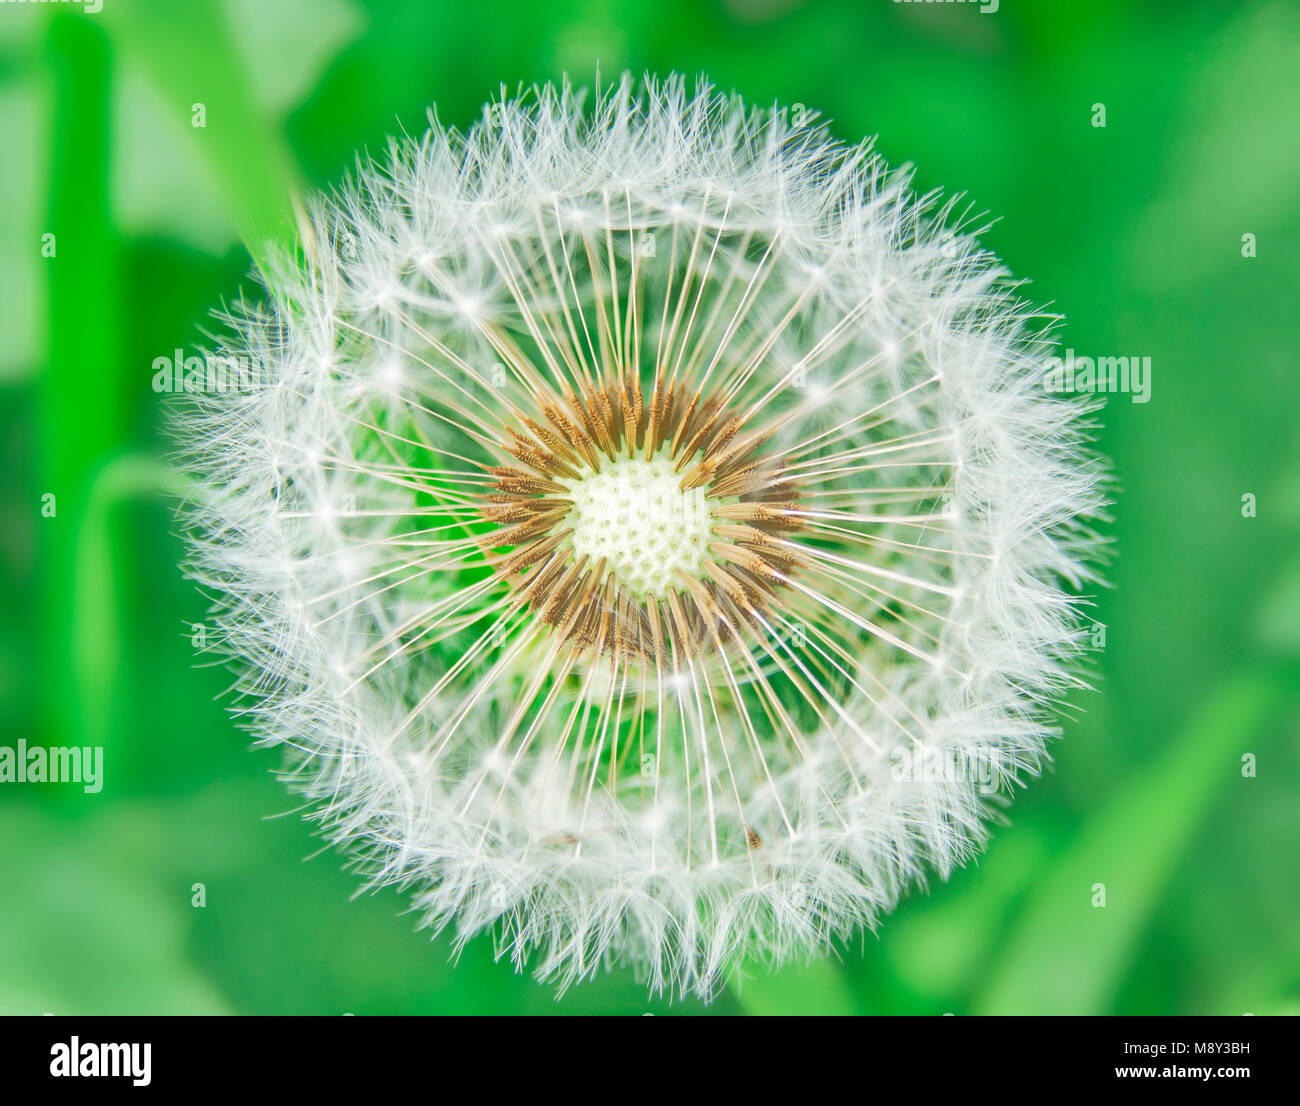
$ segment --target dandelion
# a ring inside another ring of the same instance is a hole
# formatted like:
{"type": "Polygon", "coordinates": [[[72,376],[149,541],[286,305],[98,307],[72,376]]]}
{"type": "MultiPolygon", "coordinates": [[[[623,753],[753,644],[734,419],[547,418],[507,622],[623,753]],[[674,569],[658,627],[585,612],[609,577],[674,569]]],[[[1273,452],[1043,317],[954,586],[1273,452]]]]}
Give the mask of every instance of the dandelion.
{"type": "Polygon", "coordinates": [[[703,85],[625,79],[590,102],[566,84],[491,104],[467,135],[438,124],[311,207],[301,249],[266,266],[267,304],[231,308],[227,352],[254,366],[255,385],[237,395],[202,396],[181,423],[187,464],[204,490],[190,508],[194,576],[213,593],[257,737],[282,749],[327,838],[349,846],[370,883],[406,887],[429,926],[466,938],[493,929],[501,952],[563,987],[614,962],[631,962],[652,989],[709,996],[744,956],[775,964],[878,920],[910,883],[949,871],[979,847],[1008,790],[1042,765],[1058,699],[1079,683],[1077,589],[1090,578],[1105,487],[1087,447],[1089,401],[1050,395],[1041,384],[1050,330],[949,201],[919,196],[869,148],[838,144],[817,121],[752,109],[703,85]]]}

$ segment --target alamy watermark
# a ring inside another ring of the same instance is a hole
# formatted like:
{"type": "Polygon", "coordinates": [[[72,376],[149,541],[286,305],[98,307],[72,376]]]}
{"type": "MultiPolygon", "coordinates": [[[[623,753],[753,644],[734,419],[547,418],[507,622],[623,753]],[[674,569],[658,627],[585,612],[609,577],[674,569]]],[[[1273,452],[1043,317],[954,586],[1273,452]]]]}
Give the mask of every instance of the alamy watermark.
{"type": "Polygon", "coordinates": [[[71,1036],[68,1042],[55,1042],[50,1049],[49,1075],[53,1078],[103,1078],[130,1079],[134,1086],[149,1086],[151,1082],[151,1042],[82,1042],[78,1036],[71,1036]]]}
{"type": "Polygon", "coordinates": [[[981,14],[993,14],[999,10],[1000,0],[894,0],[894,3],[935,4],[968,4],[978,7],[981,14]]]}
{"type": "Polygon", "coordinates": [[[1152,360],[1150,356],[1118,356],[1078,357],[1073,349],[1067,349],[1065,358],[1055,357],[1048,359],[1044,366],[1045,370],[1044,387],[1049,392],[1056,393],[1129,394],[1133,403],[1144,404],[1150,400],[1152,384],[1152,360]]]}
{"type": "Polygon", "coordinates": [[[16,747],[0,746],[0,783],[68,783],[81,784],[86,793],[99,793],[103,785],[103,746],[48,747],[37,745],[30,746],[21,738],[16,747]]]}
{"type": "Polygon", "coordinates": [[[88,14],[97,14],[102,10],[103,0],[0,0],[0,4],[73,4],[81,7],[82,11],[88,14]]]}
{"type": "Polygon", "coordinates": [[[997,748],[985,746],[935,748],[922,746],[915,748],[898,747],[892,750],[889,757],[891,774],[894,781],[912,783],[930,783],[935,782],[972,784],[983,794],[994,794],[1000,789],[1003,777],[1004,756],[997,748]]]}
{"type": "Polygon", "coordinates": [[[172,355],[156,357],[152,363],[152,390],[160,394],[189,393],[221,394],[230,392],[249,393],[255,389],[256,381],[252,364],[247,357],[205,353],[186,356],[184,349],[177,348],[172,355]]]}

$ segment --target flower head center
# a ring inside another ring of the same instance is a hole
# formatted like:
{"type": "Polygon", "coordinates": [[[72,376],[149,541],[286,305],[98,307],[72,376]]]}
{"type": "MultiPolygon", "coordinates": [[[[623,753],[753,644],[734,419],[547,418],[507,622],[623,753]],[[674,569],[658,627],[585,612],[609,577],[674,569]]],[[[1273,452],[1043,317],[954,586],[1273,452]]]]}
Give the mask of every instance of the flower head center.
{"type": "Polygon", "coordinates": [[[586,555],[593,564],[603,559],[620,583],[637,596],[665,596],[670,589],[680,586],[678,570],[698,578],[711,536],[712,504],[701,486],[682,490],[682,478],[666,458],[630,459],[608,463],[573,480],[566,481],[573,504],[567,521],[573,531],[571,541],[576,556],[586,555]]]}
{"type": "Polygon", "coordinates": [[[738,633],[759,627],[759,616],[800,562],[785,536],[800,527],[798,481],[787,475],[779,456],[764,455],[765,436],[746,433],[743,418],[729,410],[720,395],[680,391],[670,380],[611,374],[598,385],[569,391],[517,415],[517,426],[502,440],[501,451],[519,462],[490,468],[495,480],[482,505],[483,518],[498,525],[478,537],[497,576],[513,590],[516,602],[578,651],[644,659],[660,667],[723,646],[738,633]]]}

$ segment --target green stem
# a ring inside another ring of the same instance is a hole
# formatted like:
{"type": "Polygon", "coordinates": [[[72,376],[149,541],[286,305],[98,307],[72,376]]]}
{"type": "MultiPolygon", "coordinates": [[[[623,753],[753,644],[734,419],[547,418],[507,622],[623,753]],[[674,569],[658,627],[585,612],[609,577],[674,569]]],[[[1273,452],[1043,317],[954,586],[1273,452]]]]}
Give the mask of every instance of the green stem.
{"type": "Polygon", "coordinates": [[[52,743],[80,743],[84,736],[76,677],[78,653],[96,644],[78,640],[74,626],[76,545],[95,473],[126,434],[128,374],[123,372],[121,310],[122,260],[110,216],[110,157],[111,51],[98,24],[77,12],[59,11],[51,17],[47,48],[52,80],[52,158],[45,232],[54,235],[55,255],[46,259],[49,355],[39,386],[40,459],[37,498],[53,494],[54,516],[41,518],[38,534],[42,580],[44,701],[48,736],[52,743]]]}

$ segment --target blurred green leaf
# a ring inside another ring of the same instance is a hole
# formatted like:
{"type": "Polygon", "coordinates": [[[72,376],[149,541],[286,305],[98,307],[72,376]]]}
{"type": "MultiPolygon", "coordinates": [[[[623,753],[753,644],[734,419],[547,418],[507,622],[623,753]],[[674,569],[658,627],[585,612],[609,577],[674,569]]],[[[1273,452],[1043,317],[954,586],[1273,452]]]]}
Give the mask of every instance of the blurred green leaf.
{"type": "Polygon", "coordinates": [[[1134,776],[1124,789],[1086,823],[1078,838],[1051,866],[1049,877],[1032,896],[983,985],[973,1012],[987,1014],[1097,1014],[1105,1011],[1141,935],[1142,928],[1177,863],[1181,861],[1190,836],[1218,793],[1231,786],[1251,786],[1242,774],[1240,756],[1257,748],[1261,728],[1274,718],[1285,698],[1285,684],[1271,675],[1252,673],[1233,679],[1202,704],[1188,728],[1174,740],[1156,762],[1134,776]],[[1104,885],[1105,907],[1094,905],[1098,885],[1104,885]]]}
{"type": "Polygon", "coordinates": [[[760,1016],[840,1016],[870,1013],[848,987],[841,966],[832,959],[820,958],[804,964],[794,964],[775,972],[758,965],[748,967],[740,978],[733,980],[730,987],[745,1014],[760,1016]]]}
{"type": "Polygon", "coordinates": [[[212,3],[181,6],[162,0],[137,0],[131,5],[108,5],[103,15],[124,55],[139,65],[167,100],[175,118],[186,122],[192,139],[217,182],[220,193],[255,259],[263,260],[270,244],[291,239],[294,225],[293,204],[299,188],[294,161],[280,131],[271,124],[267,112],[257,101],[241,54],[222,8],[212,3]]]}
{"type": "MultiPolygon", "coordinates": [[[[213,986],[188,961],[185,934],[191,909],[188,887],[179,885],[164,891],[131,853],[114,849],[104,834],[104,816],[62,823],[24,807],[0,809],[0,836],[27,846],[5,849],[0,857],[0,886],[19,889],[45,907],[39,912],[9,908],[0,913],[0,1013],[74,1015],[221,1014],[231,1012],[213,986]]],[[[145,817],[119,806],[111,817],[119,823],[145,817]]]]}

